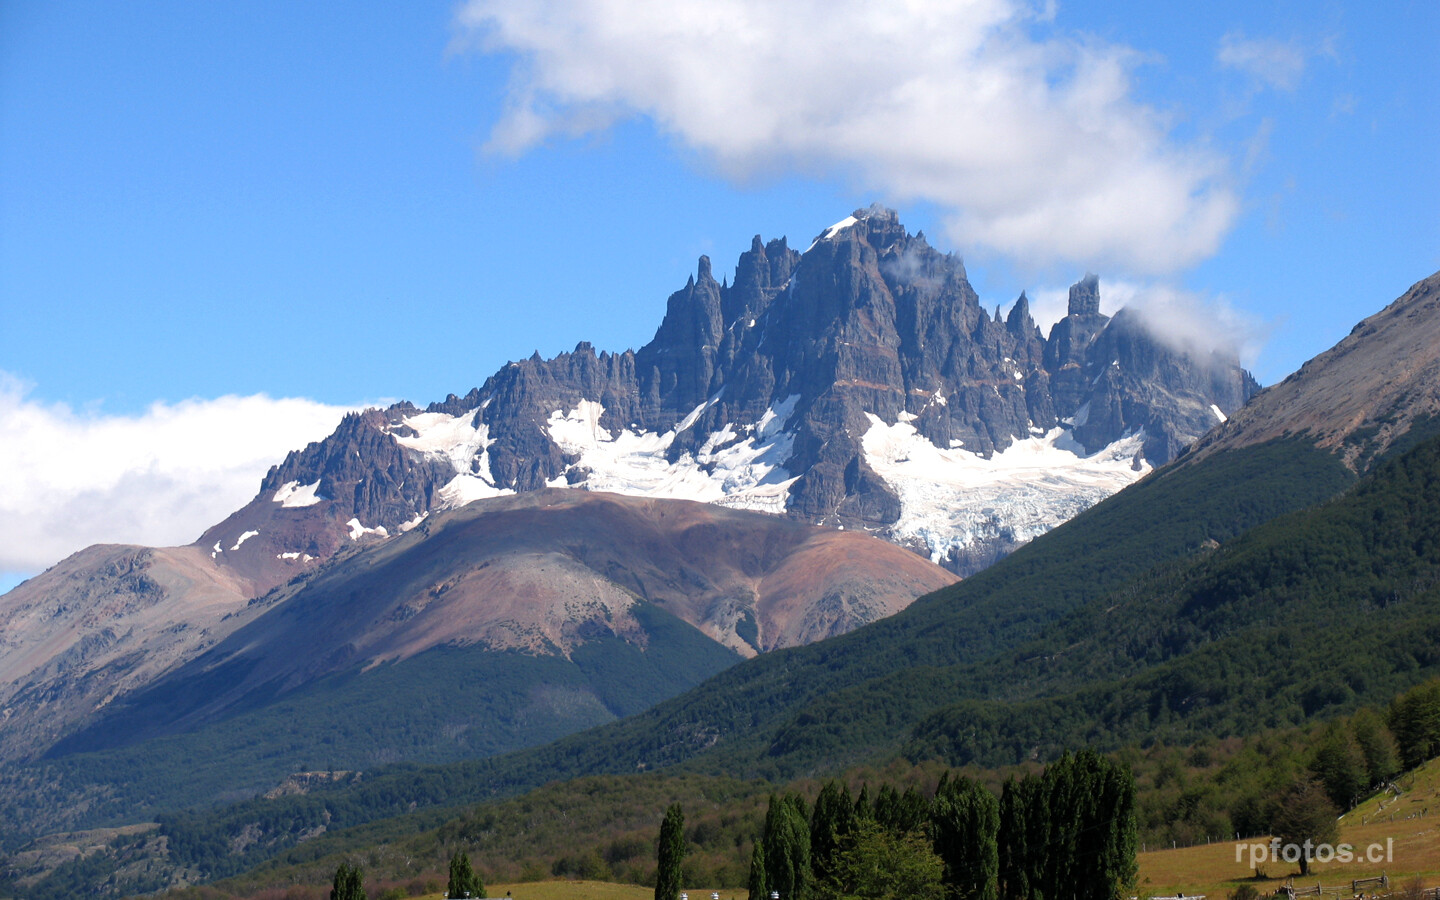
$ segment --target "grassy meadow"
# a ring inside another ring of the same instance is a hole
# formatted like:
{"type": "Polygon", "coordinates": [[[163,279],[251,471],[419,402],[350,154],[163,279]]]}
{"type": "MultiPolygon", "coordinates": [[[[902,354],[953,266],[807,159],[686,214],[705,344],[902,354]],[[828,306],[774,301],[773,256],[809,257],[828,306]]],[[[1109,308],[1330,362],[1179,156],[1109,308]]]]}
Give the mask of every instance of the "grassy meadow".
{"type": "Polygon", "coordinates": [[[1235,842],[1224,842],[1167,850],[1155,850],[1139,854],[1138,896],[1205,895],[1212,900],[1226,896],[1247,883],[1266,897],[1292,878],[1298,891],[1318,884],[1325,888],[1342,888],[1340,896],[1350,897],[1351,881],[1387,874],[1393,891],[1401,891],[1418,878],[1429,888],[1440,884],[1440,760],[1433,760],[1396,780],[1400,795],[1387,790],[1371,797],[1343,816],[1340,823],[1340,842],[1352,845],[1358,858],[1372,845],[1384,847],[1390,861],[1373,864],[1360,858],[1347,864],[1312,862],[1310,874],[1301,879],[1298,865],[1270,860],[1251,868],[1247,841],[1240,842],[1242,858],[1237,863],[1235,842]]]}

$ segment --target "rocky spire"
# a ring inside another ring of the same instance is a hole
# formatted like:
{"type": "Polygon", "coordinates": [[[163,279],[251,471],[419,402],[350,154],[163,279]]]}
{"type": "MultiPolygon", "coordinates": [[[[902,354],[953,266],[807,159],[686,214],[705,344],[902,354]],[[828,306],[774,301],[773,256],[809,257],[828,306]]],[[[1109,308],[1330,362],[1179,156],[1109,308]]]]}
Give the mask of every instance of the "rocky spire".
{"type": "Polygon", "coordinates": [[[1099,306],[1100,300],[1098,276],[1092,273],[1087,273],[1080,281],[1070,287],[1068,303],[1068,316],[1093,316],[1099,314],[1099,306]]]}
{"type": "Polygon", "coordinates": [[[1036,332],[1037,328],[1031,314],[1027,294],[1023,291],[1013,306],[1005,322],[1007,330],[1013,335],[1019,338],[1028,337],[1036,332]]]}

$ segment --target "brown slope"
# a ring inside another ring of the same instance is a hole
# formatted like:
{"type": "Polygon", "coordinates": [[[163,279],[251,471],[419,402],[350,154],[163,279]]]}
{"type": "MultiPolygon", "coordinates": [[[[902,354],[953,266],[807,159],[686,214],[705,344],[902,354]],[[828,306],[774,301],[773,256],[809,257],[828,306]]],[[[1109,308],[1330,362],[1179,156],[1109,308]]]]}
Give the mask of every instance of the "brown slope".
{"type": "Polygon", "coordinates": [[[566,655],[592,635],[603,633],[643,646],[649,638],[632,612],[637,601],[648,601],[744,657],[849,630],[902,609],[916,597],[954,582],[954,576],[908,551],[866,535],[835,532],[768,515],[682,500],[661,500],[565,489],[549,489],[478,502],[428,519],[420,527],[364,551],[274,601],[272,609],[215,650],[212,662],[243,660],[248,674],[234,695],[277,680],[289,687],[334,671],[408,658],[435,646],[458,644],[566,655]]]}
{"type": "Polygon", "coordinates": [[[1322,448],[1336,451],[1351,470],[1361,471],[1415,425],[1440,416],[1440,277],[1440,272],[1416,284],[1382,311],[1360,322],[1344,340],[1311,360],[1279,384],[1265,389],[1216,429],[1196,443],[1185,457],[1192,462],[1223,450],[1236,449],[1292,435],[1306,435],[1322,448]]]}
{"type": "Polygon", "coordinates": [[[76,553],[0,598],[0,760],[25,755],[50,743],[75,722],[90,717],[118,695],[143,686],[216,643],[247,619],[243,614],[254,585],[224,570],[195,548],[149,548],[121,545],[97,545],[76,553]]]}
{"type": "MultiPolygon", "coordinates": [[[[322,568],[247,605],[238,584],[226,602],[195,605],[208,612],[203,627],[174,612],[124,634],[132,653],[97,658],[88,671],[92,680],[98,673],[115,685],[105,699],[129,690],[125,703],[142,734],[182,731],[308,684],[316,678],[411,658],[433,647],[464,645],[565,656],[588,641],[617,639],[644,650],[654,638],[637,606],[645,600],[744,657],[836,634],[905,608],[914,598],[955,581],[953,575],[908,551],[867,535],[836,532],[769,515],[690,502],[552,489],[484,501],[428,518],[413,531],[342,553],[322,568]],[[153,653],[172,633],[204,636],[203,643],[175,644],[150,667],[130,671],[127,662],[153,653]]],[[[16,707],[18,718],[45,722],[50,740],[93,719],[94,702],[55,710],[33,699],[16,707]]],[[[198,547],[129,553],[180,559],[209,574],[231,572],[198,547]]],[[[75,609],[90,604],[90,630],[119,627],[104,616],[118,587],[68,601],[75,609]]],[[[86,564],[109,564],[80,554],[74,564],[83,581],[86,564]]],[[[111,716],[109,734],[137,733],[111,716]]]]}

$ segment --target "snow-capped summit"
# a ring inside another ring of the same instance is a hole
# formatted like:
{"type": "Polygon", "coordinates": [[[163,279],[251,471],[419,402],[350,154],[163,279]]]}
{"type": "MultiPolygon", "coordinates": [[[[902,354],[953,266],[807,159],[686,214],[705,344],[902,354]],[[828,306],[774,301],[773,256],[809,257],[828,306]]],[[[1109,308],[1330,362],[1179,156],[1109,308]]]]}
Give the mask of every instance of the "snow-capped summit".
{"type": "Polygon", "coordinates": [[[1246,401],[1257,385],[1232,359],[1191,357],[1150,337],[1137,316],[1099,313],[1100,279],[1089,274],[1072,288],[1069,315],[1043,336],[1023,294],[1004,321],[984,311],[957,256],[941,254],[904,228],[894,211],[875,206],[857,211],[823,230],[804,254],[757,235],[737,261],[733,285],[716,282],[707,257],[682,289],[671,295],[655,338],[639,350],[597,353],[587,342],[550,360],[535,356],[505,365],[478,388],[422,409],[406,404],[349,417],[329,439],[293,453],[268,475],[256,500],[200,540],[253,577],[279,563],[286,572],[355,543],[404,531],[429,513],[478,499],[551,487],[577,487],[652,497],[692,499],[789,515],[812,523],[866,530],[905,544],[963,573],[982,566],[1167,461],[1246,401]],[[252,560],[224,549],[247,530],[252,560]],[[286,523],[306,515],[329,526],[293,532],[286,523]],[[892,453],[902,432],[907,456],[892,453]]]}

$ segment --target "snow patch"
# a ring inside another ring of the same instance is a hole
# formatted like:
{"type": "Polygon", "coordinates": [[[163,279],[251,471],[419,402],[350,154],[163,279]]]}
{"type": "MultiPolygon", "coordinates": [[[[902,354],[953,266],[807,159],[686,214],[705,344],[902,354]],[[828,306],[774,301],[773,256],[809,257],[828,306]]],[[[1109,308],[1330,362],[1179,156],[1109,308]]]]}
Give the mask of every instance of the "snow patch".
{"type": "Polygon", "coordinates": [[[665,455],[679,433],[693,425],[705,408],[720,399],[718,393],[664,434],[623,428],[614,435],[599,424],[605,408],[598,402],[586,400],[568,412],[556,410],[548,418],[547,431],[560,450],[579,458],[564,473],[547,483],[552,487],[575,487],[640,496],[684,499],[776,513],[783,513],[789,488],[796,479],[782,466],[793,450],[794,436],[783,430],[799,399],[797,394],[771,406],[753,427],[730,425],[710,433],[697,453],[685,453],[672,464],[665,455]],[[572,472],[584,477],[573,486],[568,476],[572,472]]]}
{"type": "Polygon", "coordinates": [[[678,424],[674,430],[676,434],[683,432],[690,428],[703,412],[720,400],[724,392],[723,386],[716,394],[704,402],[698,405],[678,424]]]}
{"type": "MultiPolygon", "coordinates": [[[[432,508],[439,510],[461,507],[472,501],[514,493],[511,489],[497,487],[491,472],[488,449],[494,442],[489,436],[489,425],[479,421],[475,410],[453,416],[443,413],[423,413],[403,419],[403,424],[416,432],[412,437],[395,436],[395,440],[403,447],[446,461],[456,473],[455,477],[436,493],[432,508]]],[[[492,398],[487,398],[478,408],[484,409],[492,398]]],[[[417,519],[405,524],[412,528],[419,523],[417,519]]],[[[402,525],[400,530],[410,530],[402,525]]]]}
{"type": "Polygon", "coordinates": [[[277,555],[277,559],[289,561],[299,561],[309,563],[316,558],[307,553],[295,552],[284,552],[277,555]]]}
{"type": "Polygon", "coordinates": [[[349,530],[349,536],[352,541],[357,541],[362,537],[366,535],[374,535],[382,538],[389,537],[386,529],[382,526],[377,526],[373,528],[369,528],[362,525],[357,517],[349,520],[345,525],[349,530]]]}
{"type": "Polygon", "coordinates": [[[866,461],[896,492],[901,502],[901,516],[890,528],[891,537],[902,543],[923,546],[937,563],[953,552],[990,540],[1029,541],[1142,477],[1151,467],[1137,461],[1143,442],[1143,432],[1130,435],[1089,456],[1066,428],[1056,428],[1042,436],[1016,441],[989,459],[957,448],[939,449],[907,422],[886,425],[879,417],[867,414],[871,424],[861,441],[866,461]]]}
{"type": "Polygon", "coordinates": [[[272,500],[285,508],[301,508],[310,506],[320,503],[324,499],[317,494],[320,483],[318,479],[315,483],[302,486],[296,481],[288,482],[277,489],[272,500]]]}
{"type": "Polygon", "coordinates": [[[487,459],[484,474],[458,474],[436,492],[433,507],[438,510],[458,508],[471,502],[514,493],[513,489],[496,487],[490,479],[487,459]]]}
{"type": "Polygon", "coordinates": [[[1219,407],[1215,404],[1211,404],[1210,409],[1217,419],[1219,423],[1223,424],[1228,420],[1227,417],[1219,407]]]}
{"type": "Polygon", "coordinates": [[[858,223],[859,219],[852,215],[828,227],[815,239],[805,252],[807,252],[822,241],[834,238],[841,232],[858,223]]]}
{"type": "Polygon", "coordinates": [[[428,517],[428,512],[421,512],[412,519],[398,526],[399,532],[404,533],[414,529],[416,527],[428,517]]]}
{"type": "Polygon", "coordinates": [[[446,459],[457,472],[470,471],[473,460],[493,443],[488,437],[488,425],[482,422],[476,424],[474,420],[478,418],[473,410],[455,416],[439,413],[423,413],[405,418],[402,423],[417,433],[409,437],[395,436],[396,442],[402,446],[425,454],[446,459]]]}
{"type": "Polygon", "coordinates": [[[247,530],[238,537],[234,545],[230,549],[231,552],[239,550],[243,543],[250,538],[258,535],[260,531],[254,530],[247,530]]]}

